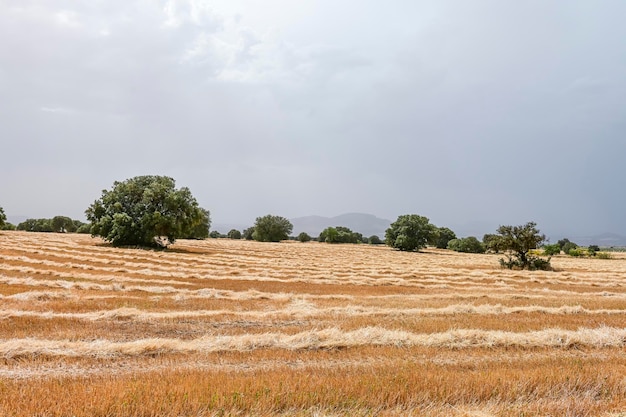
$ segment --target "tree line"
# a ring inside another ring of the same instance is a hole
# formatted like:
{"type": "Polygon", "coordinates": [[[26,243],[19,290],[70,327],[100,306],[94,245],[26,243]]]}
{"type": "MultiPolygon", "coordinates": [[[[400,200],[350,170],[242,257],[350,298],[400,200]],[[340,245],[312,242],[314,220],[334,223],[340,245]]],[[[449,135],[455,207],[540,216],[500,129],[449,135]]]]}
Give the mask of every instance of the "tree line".
{"type": "MultiPolygon", "coordinates": [[[[209,209],[201,208],[187,187],[177,189],[173,178],[162,176],[141,176],[114,183],[112,189],[102,191],[102,196],[87,208],[85,212],[89,224],[63,216],[56,216],[51,219],[29,219],[15,226],[7,223],[4,211],[0,206],[0,229],[13,229],[37,232],[86,233],[100,237],[116,246],[143,246],[165,248],[180,238],[203,239],[209,237],[227,237],[233,239],[245,239],[263,242],[278,242],[289,238],[294,227],[289,220],[283,217],[270,214],[256,218],[255,224],[241,232],[232,228],[225,236],[215,231],[209,233],[211,222],[209,209]]],[[[375,235],[368,237],[342,226],[329,227],[323,230],[316,239],[303,232],[292,238],[304,242],[314,240],[331,244],[348,243],[384,244],[401,251],[419,251],[429,245],[437,248],[470,253],[483,253],[487,251],[505,255],[500,260],[501,267],[512,269],[550,269],[550,257],[563,251],[573,256],[584,256],[577,245],[565,238],[553,245],[546,245],[546,238],[537,228],[533,221],[519,226],[500,226],[494,234],[485,234],[481,243],[476,237],[458,238],[450,228],[434,226],[427,217],[414,214],[400,215],[385,232],[384,241],[375,235]],[[536,251],[540,246],[544,248],[542,254],[536,251]]],[[[595,256],[600,248],[593,246],[588,249],[589,256],[595,256]]]]}

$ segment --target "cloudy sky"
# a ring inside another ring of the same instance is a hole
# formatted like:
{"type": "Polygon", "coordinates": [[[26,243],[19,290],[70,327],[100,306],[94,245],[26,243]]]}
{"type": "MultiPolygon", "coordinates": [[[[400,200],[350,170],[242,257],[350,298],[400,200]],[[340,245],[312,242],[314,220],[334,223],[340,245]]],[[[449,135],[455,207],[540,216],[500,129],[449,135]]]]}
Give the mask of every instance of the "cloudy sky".
{"type": "Polygon", "coordinates": [[[415,213],[429,217],[434,224],[465,230],[536,221],[542,230],[554,234],[582,235],[609,232],[626,234],[626,24],[626,3],[620,0],[439,1],[290,0],[119,0],[0,0],[0,204],[9,216],[48,217],[63,215],[81,219],[86,208],[117,180],[148,174],[168,175],[191,190],[201,205],[211,211],[214,223],[252,223],[257,216],[271,213],[291,218],[313,214],[331,216],[349,212],[365,212],[393,220],[400,214],[415,213]]]}

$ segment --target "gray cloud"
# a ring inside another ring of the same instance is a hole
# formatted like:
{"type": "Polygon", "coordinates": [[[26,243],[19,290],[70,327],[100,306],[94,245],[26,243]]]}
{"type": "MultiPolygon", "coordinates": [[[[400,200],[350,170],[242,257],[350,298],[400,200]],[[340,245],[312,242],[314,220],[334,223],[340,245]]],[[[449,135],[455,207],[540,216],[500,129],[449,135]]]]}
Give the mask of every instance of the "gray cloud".
{"type": "Polygon", "coordinates": [[[56,1],[10,1],[0,4],[0,114],[3,162],[0,172],[0,203],[8,214],[42,217],[63,214],[80,217],[86,207],[116,180],[149,173],[174,176],[180,186],[189,186],[217,222],[249,223],[258,215],[273,213],[294,217],[310,214],[332,215],[361,210],[392,219],[403,213],[425,214],[438,224],[461,228],[469,224],[497,225],[535,220],[551,233],[583,234],[610,231],[624,233],[623,165],[626,88],[625,30],[620,20],[626,7],[617,1],[565,1],[543,2],[455,1],[329,2],[239,1],[98,1],[83,3],[56,1]]]}

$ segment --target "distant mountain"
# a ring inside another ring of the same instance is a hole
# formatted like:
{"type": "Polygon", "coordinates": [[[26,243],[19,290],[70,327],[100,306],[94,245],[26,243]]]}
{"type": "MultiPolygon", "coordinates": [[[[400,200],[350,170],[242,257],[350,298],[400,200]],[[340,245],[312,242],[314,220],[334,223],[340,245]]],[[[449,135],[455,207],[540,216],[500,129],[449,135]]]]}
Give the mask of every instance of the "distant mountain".
{"type": "Polygon", "coordinates": [[[294,227],[291,235],[297,235],[303,231],[314,237],[318,236],[325,228],[329,227],[344,226],[367,237],[377,234],[380,238],[384,238],[385,231],[391,224],[390,220],[379,218],[371,214],[357,213],[349,213],[333,217],[314,216],[309,216],[290,219],[294,227]]]}

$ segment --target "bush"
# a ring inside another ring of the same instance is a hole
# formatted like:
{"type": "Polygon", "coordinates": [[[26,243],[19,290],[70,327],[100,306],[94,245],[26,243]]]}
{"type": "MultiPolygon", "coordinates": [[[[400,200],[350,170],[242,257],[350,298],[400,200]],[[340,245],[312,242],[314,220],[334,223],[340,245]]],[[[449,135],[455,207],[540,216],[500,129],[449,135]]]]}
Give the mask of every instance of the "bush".
{"type": "Polygon", "coordinates": [[[570,250],[575,249],[579,246],[577,244],[566,239],[564,239],[568,241],[566,241],[561,248],[561,249],[564,253],[568,254],[570,250]]]}
{"type": "Polygon", "coordinates": [[[611,254],[607,252],[597,252],[596,254],[596,258],[601,259],[611,259],[613,258],[611,254]]]}
{"type": "Polygon", "coordinates": [[[6,221],[6,216],[2,207],[0,207],[0,229],[5,230],[2,228],[4,228],[6,221]]]}
{"type": "Polygon", "coordinates": [[[214,230],[209,233],[209,237],[215,239],[225,237],[218,231],[214,230]]]}
{"type": "Polygon", "coordinates": [[[434,241],[437,236],[437,228],[429,222],[427,217],[412,214],[410,215],[402,215],[386,230],[385,237],[386,244],[396,249],[404,251],[418,251],[422,248],[426,247],[427,243],[434,241]]]}
{"type": "Polygon", "coordinates": [[[267,215],[262,217],[258,217],[254,226],[253,239],[257,241],[266,242],[277,242],[287,239],[293,228],[293,226],[289,220],[283,217],[272,215],[267,215]]]}
{"type": "Polygon", "coordinates": [[[543,253],[548,256],[552,256],[560,254],[561,250],[561,247],[557,244],[553,244],[549,245],[544,245],[543,248],[543,253]]]}
{"type": "Polygon", "coordinates": [[[584,254],[582,250],[578,248],[572,248],[566,253],[569,255],[573,257],[579,257],[584,256],[584,254]]]}

